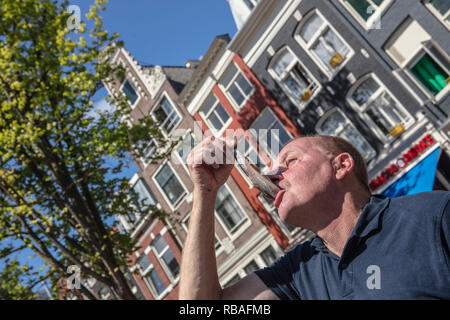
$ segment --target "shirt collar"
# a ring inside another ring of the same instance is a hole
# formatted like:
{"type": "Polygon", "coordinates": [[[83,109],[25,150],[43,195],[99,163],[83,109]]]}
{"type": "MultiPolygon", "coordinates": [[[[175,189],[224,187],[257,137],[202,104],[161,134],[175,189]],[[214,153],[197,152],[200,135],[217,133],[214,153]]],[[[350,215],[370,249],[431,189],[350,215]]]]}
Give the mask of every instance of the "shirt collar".
{"type": "MultiPolygon", "coordinates": [[[[350,238],[356,236],[361,238],[367,236],[371,232],[378,229],[380,227],[382,214],[389,204],[390,200],[389,198],[383,195],[372,195],[369,202],[365,205],[361,214],[351,234],[350,238]]],[[[320,237],[316,237],[311,240],[311,245],[318,250],[323,251],[328,251],[328,250],[320,237]]]]}

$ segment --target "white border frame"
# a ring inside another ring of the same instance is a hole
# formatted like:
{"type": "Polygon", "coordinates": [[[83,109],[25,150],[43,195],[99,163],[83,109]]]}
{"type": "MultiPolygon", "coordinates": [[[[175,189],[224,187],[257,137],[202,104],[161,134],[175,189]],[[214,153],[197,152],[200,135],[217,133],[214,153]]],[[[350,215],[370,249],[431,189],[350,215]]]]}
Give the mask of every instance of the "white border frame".
{"type": "Polygon", "coordinates": [[[350,60],[354,55],[354,51],[351,47],[340,34],[317,8],[308,12],[300,21],[294,32],[294,38],[298,43],[302,49],[306,51],[311,58],[328,77],[329,80],[332,80],[339,72],[350,60]],[[318,41],[320,37],[324,35],[328,29],[333,31],[337,36],[342,43],[347,47],[348,53],[343,60],[337,67],[332,70],[326,66],[322,60],[313,52],[312,48],[318,41]],[[320,30],[316,30],[313,38],[307,44],[305,41],[300,35],[300,32],[304,25],[316,14],[323,20],[324,24],[320,30]]]}
{"type": "MultiPolygon", "coordinates": [[[[384,0],[384,4],[383,2],[380,6],[374,5],[378,7],[366,22],[357,11],[345,0],[340,0],[341,5],[345,8],[356,21],[367,31],[371,30],[381,19],[381,17],[386,10],[389,5],[394,1],[392,0],[384,0]]],[[[367,0],[370,1],[372,0],[367,0]]]]}
{"type": "Polygon", "coordinates": [[[271,58],[268,66],[267,71],[273,79],[282,89],[289,99],[299,110],[299,111],[303,111],[306,107],[322,89],[322,85],[304,65],[301,61],[293,51],[288,45],[285,45],[279,49],[271,58]],[[297,101],[295,97],[291,94],[283,82],[281,78],[285,78],[287,74],[289,74],[295,66],[297,63],[304,72],[305,72],[312,82],[311,85],[315,84],[316,87],[311,96],[305,101],[297,101]],[[276,61],[281,54],[284,50],[288,50],[290,52],[294,59],[289,66],[288,71],[285,70],[283,76],[280,78],[276,73],[273,68],[276,61]]]}
{"type": "Polygon", "coordinates": [[[238,112],[247,104],[248,100],[252,97],[255,92],[255,89],[251,81],[247,78],[243,72],[236,63],[232,60],[228,66],[218,82],[219,86],[222,90],[235,111],[238,112]],[[229,91],[233,84],[236,82],[239,75],[242,75],[251,87],[252,88],[251,92],[246,96],[238,84],[238,89],[241,93],[244,99],[239,106],[229,91]],[[231,78],[226,88],[222,83],[223,78],[231,71],[232,65],[236,68],[236,72],[231,78]]]}
{"type": "Polygon", "coordinates": [[[188,193],[188,189],[182,181],[174,169],[170,162],[169,162],[167,158],[158,168],[153,174],[152,176],[152,180],[156,186],[158,190],[163,197],[166,202],[171,210],[176,210],[181,204],[188,193]],[[174,175],[178,180],[184,190],[184,192],[174,204],[172,204],[159,184],[156,179],[156,176],[162,169],[167,164],[172,171],[174,175]]]}
{"type": "Polygon", "coordinates": [[[233,117],[228,112],[213,92],[210,92],[207,96],[207,97],[203,102],[198,112],[202,119],[206,125],[216,137],[217,137],[221,136],[233,121],[233,117]],[[224,109],[230,118],[225,122],[220,130],[217,130],[213,125],[208,122],[208,116],[214,111],[218,104],[220,104],[224,109]],[[203,109],[206,103],[212,96],[213,96],[216,100],[207,116],[203,111],[203,109]]]}
{"type": "Polygon", "coordinates": [[[127,75],[120,86],[119,91],[122,94],[127,98],[127,103],[133,111],[135,109],[141,99],[141,96],[132,80],[128,78],[128,73],[127,75]],[[124,88],[125,84],[127,81],[129,82],[135,92],[137,96],[137,97],[136,101],[132,104],[131,105],[130,101],[126,95],[123,91],[123,86],[124,88]]]}
{"type": "MultiPolygon", "coordinates": [[[[413,124],[415,119],[403,105],[399,101],[384,84],[373,71],[367,74],[361,77],[352,85],[347,94],[345,98],[347,103],[357,112],[361,114],[361,118],[370,125],[371,132],[381,141],[386,145],[393,142],[401,136],[401,134],[396,137],[395,138],[389,135],[384,135],[381,131],[365,113],[368,107],[373,101],[373,99],[371,100],[363,106],[359,106],[353,99],[352,96],[354,93],[360,86],[363,82],[372,77],[379,86],[378,91],[383,91],[389,94],[390,98],[396,102],[398,107],[402,109],[400,110],[410,119],[405,119],[402,123],[406,132],[409,127],[413,124]]],[[[377,97],[381,95],[378,93],[377,97]]]]}
{"type": "Polygon", "coordinates": [[[447,28],[450,32],[450,8],[449,11],[444,15],[443,15],[431,4],[429,0],[424,0],[423,3],[426,8],[431,11],[431,13],[447,28]]]}
{"type": "Polygon", "coordinates": [[[179,121],[175,123],[173,127],[170,132],[165,132],[165,128],[164,130],[159,124],[159,126],[163,135],[167,138],[169,137],[174,130],[176,130],[179,125],[183,120],[184,118],[182,114],[178,109],[178,108],[169,95],[166,91],[163,91],[156,100],[149,112],[149,113],[156,122],[157,120],[155,114],[154,116],[154,111],[159,108],[162,101],[165,97],[168,100],[175,112],[179,118],[179,121]]]}

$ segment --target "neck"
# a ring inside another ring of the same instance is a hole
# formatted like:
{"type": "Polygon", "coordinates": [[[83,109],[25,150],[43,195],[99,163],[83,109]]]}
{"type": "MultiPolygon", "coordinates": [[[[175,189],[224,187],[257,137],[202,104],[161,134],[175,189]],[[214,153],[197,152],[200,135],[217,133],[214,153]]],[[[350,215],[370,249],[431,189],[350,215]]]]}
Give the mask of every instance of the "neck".
{"type": "Polygon", "coordinates": [[[333,214],[327,213],[328,223],[325,223],[323,227],[316,231],[316,233],[323,241],[328,250],[340,257],[341,257],[344,247],[354,228],[361,214],[364,207],[370,200],[370,195],[364,195],[348,192],[343,195],[341,204],[336,203],[333,209],[331,209],[333,214]]]}

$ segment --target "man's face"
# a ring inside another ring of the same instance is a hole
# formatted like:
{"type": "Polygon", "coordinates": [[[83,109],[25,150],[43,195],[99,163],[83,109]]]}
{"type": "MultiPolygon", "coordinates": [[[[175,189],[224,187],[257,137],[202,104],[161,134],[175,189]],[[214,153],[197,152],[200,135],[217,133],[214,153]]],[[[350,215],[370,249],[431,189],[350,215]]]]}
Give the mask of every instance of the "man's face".
{"type": "Polygon", "coordinates": [[[288,143],[281,151],[276,161],[272,166],[272,171],[278,170],[276,177],[272,176],[273,181],[282,189],[277,195],[274,204],[278,209],[278,213],[281,219],[286,222],[294,225],[306,227],[314,221],[314,213],[320,210],[327,198],[332,194],[334,177],[334,171],[332,165],[332,157],[326,154],[319,146],[317,142],[317,138],[301,138],[288,143]]]}

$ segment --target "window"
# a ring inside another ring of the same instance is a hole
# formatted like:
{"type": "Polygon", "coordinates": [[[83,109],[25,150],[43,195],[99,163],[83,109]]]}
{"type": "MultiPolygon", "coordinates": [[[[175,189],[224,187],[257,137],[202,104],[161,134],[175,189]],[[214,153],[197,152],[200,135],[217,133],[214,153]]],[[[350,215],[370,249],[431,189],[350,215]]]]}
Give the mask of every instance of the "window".
{"type": "Polygon", "coordinates": [[[359,132],[355,127],[339,109],[334,109],[327,114],[320,120],[316,129],[321,134],[341,137],[353,144],[363,156],[367,160],[371,158],[375,153],[374,149],[370,146],[366,140],[359,132]]]}
{"type": "Polygon", "coordinates": [[[266,266],[270,266],[271,265],[276,261],[277,257],[277,255],[275,251],[272,246],[268,246],[264,251],[262,251],[260,255],[266,266]]]}
{"type": "Polygon", "coordinates": [[[335,72],[339,66],[343,65],[343,63],[350,55],[350,50],[348,46],[336,32],[331,27],[318,12],[314,12],[306,21],[300,25],[296,38],[301,40],[299,41],[305,44],[306,48],[313,54],[314,58],[319,60],[321,65],[325,68],[326,72],[331,74],[335,72]]]}
{"type": "Polygon", "coordinates": [[[138,96],[133,86],[127,78],[123,84],[122,91],[128,99],[132,107],[134,105],[138,98],[138,96]]]}
{"type": "Polygon", "coordinates": [[[157,148],[156,142],[152,139],[148,142],[141,142],[140,141],[141,145],[147,144],[143,150],[143,158],[141,159],[144,164],[144,166],[147,166],[151,160],[157,148]]]}
{"type": "Polygon", "coordinates": [[[415,83],[429,98],[437,100],[441,99],[450,89],[450,59],[446,53],[440,49],[438,45],[418,22],[408,17],[400,26],[392,35],[384,47],[387,53],[399,66],[401,71],[415,83]]]}
{"type": "Polygon", "coordinates": [[[370,123],[370,127],[374,129],[385,141],[393,137],[397,137],[400,133],[404,131],[405,126],[411,119],[402,106],[398,104],[396,100],[391,95],[373,76],[363,78],[363,80],[356,84],[356,89],[351,90],[350,103],[358,107],[358,109],[370,123]]]}
{"type": "Polygon", "coordinates": [[[309,100],[313,94],[318,88],[318,84],[300,63],[296,57],[291,52],[287,47],[276,54],[269,68],[269,73],[278,81],[282,88],[292,101],[298,106],[303,105],[309,100]]]}
{"type": "Polygon", "coordinates": [[[181,198],[185,194],[185,190],[171,168],[167,163],[160,171],[156,174],[155,179],[157,183],[170,203],[170,204],[175,205],[181,198]]]}
{"type": "Polygon", "coordinates": [[[185,135],[183,139],[178,145],[176,149],[176,151],[178,154],[183,164],[186,164],[187,158],[192,149],[195,147],[196,142],[194,137],[190,131],[189,133],[185,135]]]}
{"type": "Polygon", "coordinates": [[[259,145],[267,151],[274,159],[286,143],[292,139],[291,136],[278,119],[272,112],[267,106],[263,111],[253,123],[250,128],[256,130],[251,130],[252,134],[257,134],[257,137],[255,137],[258,141],[259,145]],[[264,133],[269,133],[269,136],[268,136],[264,133]]]}
{"type": "Polygon", "coordinates": [[[137,263],[141,271],[144,273],[151,267],[151,263],[150,260],[147,255],[143,254],[142,255],[141,254],[137,260],[137,263]]]}
{"type": "Polygon", "coordinates": [[[424,1],[427,6],[432,12],[434,14],[449,28],[450,28],[450,2],[447,0],[426,0],[424,1]]]}
{"type": "Polygon", "coordinates": [[[424,87],[434,96],[438,95],[441,92],[450,84],[450,61],[433,46],[428,47],[424,47],[419,56],[414,62],[410,64],[410,71],[423,87],[424,87]]]}
{"type": "Polygon", "coordinates": [[[168,134],[177,126],[181,119],[177,112],[175,108],[167,98],[163,97],[157,108],[152,112],[156,119],[160,124],[162,131],[168,134]]]}
{"type": "Polygon", "coordinates": [[[242,108],[243,105],[251,95],[253,92],[253,88],[249,81],[245,77],[236,67],[233,62],[220,83],[225,88],[224,92],[225,91],[234,103],[237,108],[238,109],[242,108]]]}
{"type": "Polygon", "coordinates": [[[201,112],[203,116],[209,127],[218,132],[225,129],[232,120],[227,112],[214,95],[211,95],[208,99],[205,105],[202,109],[201,112]]]}
{"type": "Polygon", "coordinates": [[[241,224],[247,219],[232,196],[224,184],[219,190],[218,193],[215,206],[215,209],[220,219],[228,230],[228,231],[232,233],[236,231],[241,224]]]}
{"type": "MultiPolygon", "coordinates": [[[[266,166],[264,162],[256,151],[255,149],[256,145],[251,145],[249,141],[247,140],[245,136],[241,136],[238,141],[237,145],[237,149],[245,158],[249,160],[250,163],[256,165],[261,171],[266,166]]],[[[249,137],[254,141],[253,137],[249,137]]]]}
{"type": "Polygon", "coordinates": [[[179,273],[179,265],[167,243],[161,235],[157,235],[152,242],[152,247],[156,250],[158,259],[163,262],[163,264],[169,271],[172,278],[176,278],[179,273]]]}
{"type": "Polygon", "coordinates": [[[150,205],[154,205],[155,203],[154,199],[153,198],[148,189],[148,187],[144,180],[140,178],[137,181],[130,190],[134,203],[138,209],[138,210],[142,210],[146,208],[150,205]]]}
{"type": "Polygon", "coordinates": [[[259,3],[260,0],[244,0],[245,3],[250,10],[253,10],[255,6],[259,3]]]}
{"type": "Polygon", "coordinates": [[[159,296],[165,291],[166,287],[162,281],[162,280],[157,271],[153,268],[144,276],[144,278],[151,289],[152,292],[156,293],[156,296],[159,296]]]}
{"type": "Polygon", "coordinates": [[[251,262],[247,264],[244,268],[244,270],[246,274],[250,274],[254,272],[259,269],[260,269],[257,263],[253,260],[251,262]]]}
{"type": "Polygon", "coordinates": [[[360,23],[367,28],[371,28],[377,21],[380,17],[383,11],[392,0],[343,0],[344,5],[356,19],[360,23]]]}

